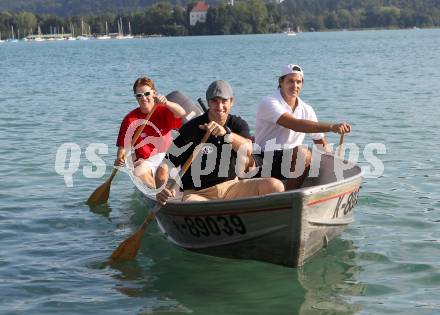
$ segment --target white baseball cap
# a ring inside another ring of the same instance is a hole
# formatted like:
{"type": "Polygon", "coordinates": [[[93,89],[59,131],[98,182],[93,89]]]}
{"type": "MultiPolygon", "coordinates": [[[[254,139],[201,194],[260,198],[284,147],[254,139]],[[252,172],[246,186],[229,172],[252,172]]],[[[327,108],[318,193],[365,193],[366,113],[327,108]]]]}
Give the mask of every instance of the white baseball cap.
{"type": "Polygon", "coordinates": [[[279,77],[282,77],[286,75],[296,73],[301,74],[304,79],[304,74],[302,68],[298,65],[293,64],[289,64],[284,66],[281,69],[281,73],[279,77]]]}

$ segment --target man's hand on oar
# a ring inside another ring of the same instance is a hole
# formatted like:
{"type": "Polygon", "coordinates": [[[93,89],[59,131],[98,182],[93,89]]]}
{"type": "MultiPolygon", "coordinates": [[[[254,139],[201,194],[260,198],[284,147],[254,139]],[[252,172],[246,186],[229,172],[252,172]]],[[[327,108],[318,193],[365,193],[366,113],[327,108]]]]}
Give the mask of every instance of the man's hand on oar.
{"type": "MultiPolygon", "coordinates": [[[[162,204],[158,203],[148,214],[140,228],[133,234],[128,238],[122,242],[109,258],[114,261],[118,261],[131,260],[135,258],[139,249],[146,229],[149,223],[155,219],[156,212],[160,211],[162,204]]],[[[194,151],[184,164],[181,169],[179,176],[183,178],[183,176],[190,166],[195,156],[197,156],[202,146],[198,145],[194,151]]],[[[176,183],[174,180],[169,180],[167,185],[167,189],[171,191],[175,189],[176,183]]],[[[210,135],[210,131],[207,131],[199,144],[202,144],[206,142],[210,135]]]]}

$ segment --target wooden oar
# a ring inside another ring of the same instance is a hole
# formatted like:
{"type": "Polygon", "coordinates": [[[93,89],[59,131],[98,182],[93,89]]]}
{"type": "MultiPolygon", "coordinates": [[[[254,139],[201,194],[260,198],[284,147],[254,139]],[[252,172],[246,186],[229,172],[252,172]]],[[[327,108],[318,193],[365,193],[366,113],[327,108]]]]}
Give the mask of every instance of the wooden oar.
{"type": "MultiPolygon", "coordinates": [[[[110,191],[111,183],[118,171],[118,169],[114,168],[110,177],[93,192],[88,199],[86,203],[90,206],[95,206],[104,203],[108,201],[110,191]]],[[[145,119],[144,123],[138,129],[134,135],[132,139],[131,146],[134,147],[135,143],[147,124],[152,115],[157,107],[157,103],[156,102],[152,109],[148,114],[145,119]]]]}
{"type": "MultiPolygon", "coordinates": [[[[161,209],[162,205],[158,204],[149,212],[143,223],[137,231],[128,238],[122,242],[110,257],[114,261],[131,260],[135,258],[139,249],[146,229],[149,223],[155,219],[156,213],[161,209]]],[[[194,157],[196,157],[201,149],[202,145],[198,145],[191,155],[184,164],[179,174],[181,179],[185,173],[190,166],[192,162],[194,157]]],[[[167,186],[168,189],[175,189],[176,183],[174,180],[169,180],[167,186]]],[[[199,144],[202,144],[206,142],[210,135],[210,131],[207,131],[199,144]]]]}
{"type": "Polygon", "coordinates": [[[342,147],[344,140],[344,133],[342,133],[340,137],[339,144],[337,152],[336,157],[340,158],[344,158],[340,155],[342,155],[342,147]]]}

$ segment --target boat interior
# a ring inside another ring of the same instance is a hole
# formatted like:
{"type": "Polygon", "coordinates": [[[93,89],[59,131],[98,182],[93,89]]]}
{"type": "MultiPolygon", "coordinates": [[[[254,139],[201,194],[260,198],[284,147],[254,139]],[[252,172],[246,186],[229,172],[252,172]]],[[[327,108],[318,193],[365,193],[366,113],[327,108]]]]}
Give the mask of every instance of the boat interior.
{"type": "MultiPolygon", "coordinates": [[[[319,154],[320,159],[316,159],[319,163],[312,160],[312,166],[308,176],[306,178],[300,188],[304,188],[329,184],[344,180],[358,175],[362,173],[361,167],[328,154],[319,154]]],[[[188,114],[183,121],[185,122],[203,113],[205,109],[200,107],[204,103],[199,99],[200,106],[193,103],[188,97],[179,91],[173,91],[167,95],[167,98],[172,101],[180,103],[184,107],[188,114]]],[[[149,195],[153,200],[156,196],[151,193],[151,189],[147,187],[129,171],[130,176],[139,190],[144,192],[145,195],[149,195]]],[[[176,201],[180,201],[181,195],[180,191],[177,196],[171,200],[176,201]]],[[[287,180],[284,183],[286,186],[287,180]]]]}
{"type": "Polygon", "coordinates": [[[308,175],[301,186],[301,188],[309,187],[328,184],[344,180],[361,174],[362,170],[358,165],[336,158],[332,155],[326,154],[322,154],[321,159],[319,164],[319,168],[312,167],[308,175]]]}

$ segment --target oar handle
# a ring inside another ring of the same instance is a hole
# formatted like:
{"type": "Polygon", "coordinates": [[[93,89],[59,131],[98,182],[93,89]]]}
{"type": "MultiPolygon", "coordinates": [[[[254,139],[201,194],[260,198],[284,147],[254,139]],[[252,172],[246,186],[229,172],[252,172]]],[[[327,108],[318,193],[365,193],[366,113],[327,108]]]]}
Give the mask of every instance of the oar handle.
{"type": "Polygon", "coordinates": [[[131,146],[134,147],[137,140],[144,129],[145,127],[148,123],[152,115],[156,109],[157,107],[157,103],[155,103],[152,109],[147,115],[145,119],[145,121],[135,133],[132,139],[131,146]]]}
{"type": "MultiPolygon", "coordinates": [[[[208,129],[204,135],[201,141],[197,146],[190,156],[186,161],[182,167],[179,173],[180,178],[182,178],[192,163],[193,159],[193,157],[197,156],[200,151],[202,147],[202,144],[206,142],[210,135],[210,131],[208,129]]],[[[155,216],[156,213],[161,209],[162,205],[158,204],[156,204],[156,206],[151,210],[149,214],[144,221],[141,227],[141,229],[145,229],[150,222],[154,220],[155,216]]],[[[171,190],[176,189],[174,188],[178,185],[174,179],[170,179],[167,183],[166,187],[171,190]]]]}
{"type": "MultiPolygon", "coordinates": [[[[202,139],[190,156],[186,161],[182,167],[179,173],[179,177],[182,178],[183,176],[189,168],[193,161],[193,158],[198,155],[202,147],[202,144],[206,143],[206,142],[210,135],[210,131],[208,129],[204,135],[202,139]]],[[[173,179],[168,179],[166,186],[169,190],[173,190],[176,188],[177,184],[175,180],[173,179]]],[[[156,212],[160,210],[160,206],[158,209],[154,209],[153,211],[156,212]]]]}
{"type": "Polygon", "coordinates": [[[203,137],[199,145],[197,145],[195,149],[187,160],[182,167],[182,168],[179,175],[182,177],[188,169],[192,163],[193,159],[193,157],[197,156],[202,147],[202,143],[203,144],[206,142],[210,135],[210,131],[208,130],[203,137]]]}
{"type": "Polygon", "coordinates": [[[343,143],[344,141],[344,133],[342,133],[340,137],[339,144],[340,147],[343,143]]]}
{"type": "Polygon", "coordinates": [[[145,219],[140,229],[145,230],[148,225],[153,221],[154,221],[156,214],[160,209],[160,208],[161,207],[156,205],[149,213],[145,219]]]}
{"type": "Polygon", "coordinates": [[[342,146],[344,142],[344,133],[342,133],[339,140],[339,144],[337,152],[336,157],[340,158],[344,158],[342,156],[342,146]]]}
{"type": "Polygon", "coordinates": [[[117,168],[114,168],[111,175],[110,176],[107,181],[110,182],[112,181],[116,174],[117,174],[118,170],[117,168]]]}

